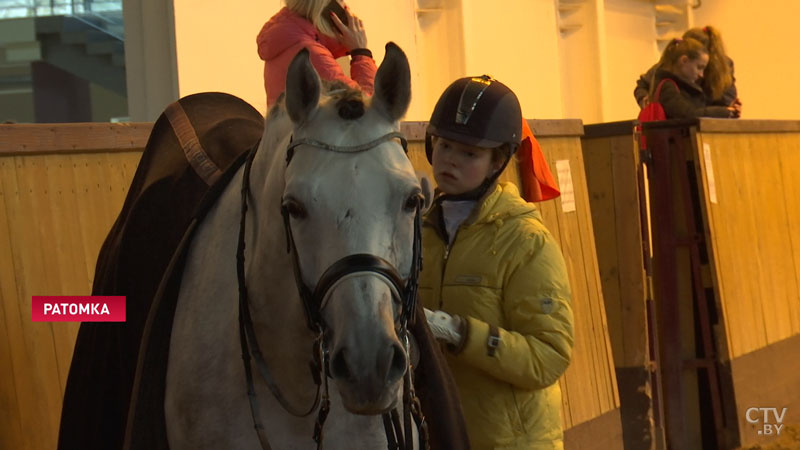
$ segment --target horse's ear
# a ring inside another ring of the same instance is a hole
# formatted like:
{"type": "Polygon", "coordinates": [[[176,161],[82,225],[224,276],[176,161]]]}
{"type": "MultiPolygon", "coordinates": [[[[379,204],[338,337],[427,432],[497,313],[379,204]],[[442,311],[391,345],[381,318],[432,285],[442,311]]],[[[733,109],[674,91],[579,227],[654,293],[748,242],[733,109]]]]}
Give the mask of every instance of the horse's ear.
{"type": "Polygon", "coordinates": [[[286,109],[292,121],[297,124],[304,122],[310,115],[313,110],[317,107],[319,101],[321,88],[320,78],[310,62],[309,51],[304,48],[293,59],[289,66],[286,78],[286,109]]]}
{"type": "Polygon", "coordinates": [[[409,63],[405,54],[395,43],[390,42],[386,44],[385,57],[377,71],[375,82],[375,91],[372,104],[380,109],[389,120],[393,122],[398,120],[404,116],[409,106],[411,94],[409,63]]]}

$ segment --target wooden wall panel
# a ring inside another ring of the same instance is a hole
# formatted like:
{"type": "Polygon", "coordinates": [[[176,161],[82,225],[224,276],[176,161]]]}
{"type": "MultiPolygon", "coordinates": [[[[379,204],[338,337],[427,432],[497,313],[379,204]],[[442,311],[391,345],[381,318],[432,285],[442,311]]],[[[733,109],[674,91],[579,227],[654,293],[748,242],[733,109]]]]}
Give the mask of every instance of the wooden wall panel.
{"type": "MultiPolygon", "coordinates": [[[[565,255],[572,263],[573,287],[578,286],[581,290],[574,292],[573,301],[579,326],[578,333],[584,332],[584,348],[588,347],[594,374],[591,381],[596,381],[595,392],[600,409],[591,413],[605,412],[618,406],[618,395],[616,389],[616,381],[613,371],[613,356],[608,336],[608,332],[595,252],[595,244],[582,154],[579,141],[565,142],[566,138],[558,138],[562,140],[560,150],[547,155],[552,168],[556,166],[557,159],[569,160],[571,168],[576,210],[559,216],[562,233],[562,246],[565,250],[565,255]],[[569,230],[569,236],[563,237],[564,229],[569,230]]],[[[581,348],[580,337],[576,342],[576,347],[581,348]]],[[[586,416],[575,422],[579,423],[590,417],[586,416]]],[[[556,204],[563,207],[561,200],[557,199],[556,204]]],[[[569,368],[577,372],[579,368],[569,368]]]]}
{"type": "MultiPolygon", "coordinates": [[[[671,150],[682,148],[689,151],[701,187],[700,212],[703,218],[710,265],[702,267],[703,287],[713,287],[719,318],[713,331],[720,391],[724,397],[722,407],[727,420],[743,414],[739,397],[742,392],[752,392],[763,380],[750,373],[740,373],[730,362],[758,354],[773,353],[800,334],[800,234],[797,230],[800,216],[800,121],[769,121],[700,119],[648,124],[644,128],[649,132],[672,131],[671,150]],[[713,171],[707,167],[703,144],[707,145],[713,171]],[[715,200],[711,200],[710,185],[714,187],[715,200]]],[[[592,206],[598,205],[593,218],[600,271],[610,323],[626,323],[617,295],[623,298],[622,287],[631,285],[631,280],[622,283],[623,269],[638,277],[642,261],[634,258],[622,263],[622,254],[635,254],[633,246],[626,250],[618,245],[635,230],[611,232],[627,222],[617,199],[619,189],[634,184],[622,176],[629,163],[614,166],[621,153],[615,153],[615,144],[635,138],[631,121],[587,126],[584,147],[592,206]]],[[[676,278],[668,281],[676,296],[665,304],[677,305],[674,316],[666,318],[661,310],[661,374],[683,386],[674,392],[665,391],[664,404],[681,403],[683,407],[677,412],[684,427],[680,430],[688,442],[699,443],[701,430],[713,432],[700,422],[699,411],[711,404],[699,394],[702,388],[696,374],[699,334],[695,324],[695,308],[691,286],[688,251],[680,248],[675,251],[676,278]],[[665,328],[674,331],[679,325],[680,346],[663,341],[665,328]],[[665,353],[670,353],[675,358],[665,363],[665,353]]],[[[636,361],[636,355],[629,353],[627,342],[646,350],[647,342],[612,324],[611,334],[616,364],[636,361]]],[[[796,379],[775,380],[774,391],[786,390],[793,392],[796,379]]],[[[684,219],[683,212],[663,210],[661,219],[672,218],[679,227],[684,219]]],[[[667,185],[674,185],[675,177],[685,176],[685,168],[679,167],[667,185]]],[[[737,433],[735,426],[722,432],[726,439],[737,433]]],[[[676,237],[691,235],[693,231],[681,229],[676,237]]],[[[627,417],[623,398],[623,423],[630,422],[627,417]]],[[[647,292],[634,290],[631,298],[647,292]]],[[[655,264],[659,268],[659,254],[654,254],[655,264]]],[[[659,217],[654,217],[654,227],[659,226],[659,217]]],[[[636,156],[638,149],[631,149],[630,156],[636,156]]],[[[666,300],[655,298],[663,306],[666,300]]]]}
{"type": "MultiPolygon", "coordinates": [[[[0,413],[4,418],[0,423],[0,448],[37,450],[55,448],[60,418],[61,402],[79,324],[66,322],[34,323],[31,319],[31,296],[36,295],[89,295],[96,258],[101,244],[120,209],[140,156],[140,151],[79,154],[72,145],[66,153],[52,149],[48,152],[33,151],[28,155],[0,151],[0,256],[0,359],[0,413]]],[[[79,134],[71,125],[70,135],[79,134]]]]}
{"type": "MultiPolygon", "coordinates": [[[[49,295],[85,295],[90,284],[92,273],[87,268],[83,251],[83,241],[79,224],[75,192],[75,179],[70,155],[49,155],[43,156],[48,172],[49,207],[53,214],[54,233],[44,245],[54,250],[54,257],[57,262],[56,266],[60,274],[59,291],[47,293],[49,295]]],[[[72,355],[72,351],[79,327],[79,323],[52,324],[57,352],[62,392],[65,386],[72,355]]]]}
{"type": "Polygon", "coordinates": [[[646,290],[640,218],[640,206],[637,180],[638,154],[631,135],[590,138],[583,138],[583,152],[586,163],[586,172],[600,275],[616,367],[644,367],[649,359],[646,320],[646,290]]]}
{"type": "Polygon", "coordinates": [[[584,145],[584,158],[587,170],[586,174],[589,190],[592,217],[599,269],[603,292],[615,366],[625,366],[626,357],[624,336],[620,335],[623,329],[624,317],[622,294],[623,287],[619,279],[620,264],[618,263],[617,240],[617,217],[614,192],[614,176],[612,168],[613,161],[611,147],[615,138],[596,138],[588,145],[584,145]]]}
{"type": "MultiPolygon", "coordinates": [[[[800,169],[800,140],[795,137],[782,136],[779,142],[779,151],[782,186],[782,192],[789,224],[791,228],[785,248],[792,255],[791,259],[794,270],[794,279],[800,288],[800,232],[798,232],[797,225],[800,221],[800,177],[798,173],[800,169]]],[[[795,290],[794,297],[789,296],[786,300],[790,311],[791,327],[793,336],[800,335],[800,295],[795,290]]]]}
{"type": "Polygon", "coordinates": [[[631,121],[608,124],[586,125],[582,146],[592,218],[593,231],[599,272],[620,399],[620,411],[625,447],[634,450],[651,449],[656,437],[654,422],[654,391],[658,387],[651,384],[647,307],[647,289],[641,219],[639,187],[640,167],[638,144],[633,134],[634,126],[631,121]]]}
{"type": "Polygon", "coordinates": [[[13,158],[3,164],[2,180],[6,207],[4,213],[11,238],[11,251],[6,257],[10,256],[12,272],[3,278],[15,278],[17,290],[14,297],[7,299],[4,310],[12,357],[14,386],[4,387],[16,389],[23,439],[27,448],[52,448],[55,443],[54,437],[57,430],[57,416],[60,409],[59,403],[61,394],[54,346],[50,323],[31,323],[31,296],[35,290],[49,285],[42,268],[44,261],[43,249],[39,245],[39,233],[33,206],[33,185],[29,172],[38,171],[35,162],[26,162],[21,158],[13,158]]]}
{"type": "Polygon", "coordinates": [[[800,256],[795,251],[794,229],[798,220],[796,199],[788,194],[797,191],[796,175],[788,164],[799,161],[798,136],[786,133],[730,134],[701,133],[698,139],[698,157],[702,179],[707,191],[709,183],[707,148],[713,170],[713,182],[716,195],[716,202],[706,193],[705,206],[709,215],[709,228],[721,304],[724,311],[731,358],[735,358],[788,338],[798,333],[797,325],[800,294],[797,260],[800,256]]]}
{"type": "Polygon", "coordinates": [[[629,366],[639,366],[648,362],[648,342],[646,322],[646,281],[643,262],[642,228],[640,217],[640,197],[637,182],[637,171],[639,167],[639,155],[631,150],[633,146],[633,139],[614,140],[611,145],[612,157],[612,174],[615,204],[614,212],[617,216],[615,237],[617,257],[619,264],[619,283],[626,302],[623,308],[625,315],[622,325],[622,332],[625,337],[623,358],[629,366]]]}
{"type": "Polygon", "coordinates": [[[18,382],[17,377],[24,374],[17,373],[22,365],[20,352],[23,347],[22,340],[21,322],[18,318],[19,314],[18,289],[11,242],[12,236],[7,213],[16,195],[14,191],[9,190],[11,183],[5,183],[6,177],[13,174],[13,161],[9,161],[5,158],[0,158],[0,315],[0,375],[0,417],[4,418],[0,423],[0,447],[24,449],[30,448],[22,432],[23,407],[20,403],[20,397],[24,397],[30,386],[23,381],[18,382]]]}

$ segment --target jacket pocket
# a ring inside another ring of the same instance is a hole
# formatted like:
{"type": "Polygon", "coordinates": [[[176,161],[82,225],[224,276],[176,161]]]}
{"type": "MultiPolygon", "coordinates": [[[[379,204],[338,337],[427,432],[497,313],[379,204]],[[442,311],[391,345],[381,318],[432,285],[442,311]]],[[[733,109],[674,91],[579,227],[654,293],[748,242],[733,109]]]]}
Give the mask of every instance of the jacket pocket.
{"type": "Polygon", "coordinates": [[[457,284],[451,284],[442,286],[442,291],[443,309],[451,313],[460,315],[466,317],[473,317],[491,324],[502,326],[503,322],[501,299],[502,291],[488,287],[457,284]]]}

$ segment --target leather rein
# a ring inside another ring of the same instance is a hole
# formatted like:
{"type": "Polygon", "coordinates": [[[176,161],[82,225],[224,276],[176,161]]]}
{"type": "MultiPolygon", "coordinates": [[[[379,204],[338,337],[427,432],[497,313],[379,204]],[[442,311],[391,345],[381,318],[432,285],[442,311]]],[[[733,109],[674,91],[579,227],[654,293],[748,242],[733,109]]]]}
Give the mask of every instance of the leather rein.
{"type": "MultiPolygon", "coordinates": [[[[302,300],[309,329],[317,335],[310,365],[312,376],[317,387],[314,402],[306,409],[297,409],[288,402],[268,369],[256,337],[250,314],[244,267],[245,229],[250,172],[258,147],[254,147],[246,161],[241,190],[241,214],[237,253],[237,271],[239,298],[239,332],[250,408],[254,426],[263,450],[271,449],[259,416],[259,405],[254,386],[251,363],[252,358],[262,378],[285,411],[296,417],[305,417],[318,410],[313,435],[318,450],[322,448],[323,426],[330,409],[328,390],[329,359],[325,334],[327,327],[321,315],[328,292],[343,277],[357,273],[369,273],[382,278],[390,284],[393,298],[401,303],[401,310],[395,323],[398,333],[404,343],[408,362],[403,381],[403,419],[402,424],[396,407],[382,414],[389,450],[413,449],[411,418],[417,425],[420,449],[429,449],[427,426],[413,384],[408,325],[414,321],[419,275],[422,262],[421,239],[421,202],[417,202],[414,229],[412,265],[408,278],[404,279],[392,264],[379,256],[364,253],[345,256],[332,264],[322,275],[313,289],[304,282],[290,223],[289,211],[282,204],[281,209],[287,241],[287,253],[291,254],[293,270],[298,291],[302,300]]],[[[407,141],[401,133],[395,131],[363,144],[351,146],[336,146],[312,139],[291,140],[286,152],[287,168],[298,146],[305,145],[339,153],[356,153],[367,151],[393,139],[398,139],[407,155],[407,141]]]]}

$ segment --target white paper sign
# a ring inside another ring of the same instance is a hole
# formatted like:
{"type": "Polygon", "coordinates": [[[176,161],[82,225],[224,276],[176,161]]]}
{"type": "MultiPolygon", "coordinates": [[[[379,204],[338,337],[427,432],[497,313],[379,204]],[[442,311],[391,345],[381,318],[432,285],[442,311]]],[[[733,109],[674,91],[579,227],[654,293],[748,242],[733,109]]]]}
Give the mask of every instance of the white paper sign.
{"type": "Polygon", "coordinates": [[[569,160],[557,160],[556,165],[559,188],[561,192],[560,198],[563,212],[574,212],[576,209],[575,199],[570,167],[569,160]]]}
{"type": "Polygon", "coordinates": [[[712,204],[718,204],[715,182],[712,160],[711,153],[710,144],[704,142],[703,147],[705,165],[709,197],[712,204]]]}

